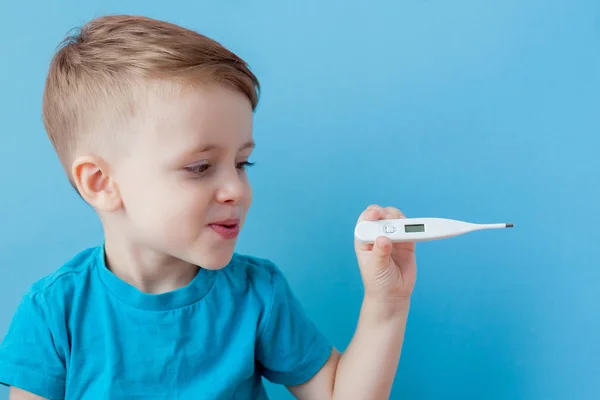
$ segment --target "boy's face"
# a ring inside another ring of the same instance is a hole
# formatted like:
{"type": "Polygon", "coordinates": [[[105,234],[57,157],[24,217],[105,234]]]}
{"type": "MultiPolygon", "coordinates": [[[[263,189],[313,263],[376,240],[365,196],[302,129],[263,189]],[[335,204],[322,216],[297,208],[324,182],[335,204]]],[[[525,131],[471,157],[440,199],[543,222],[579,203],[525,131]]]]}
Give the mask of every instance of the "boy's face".
{"type": "Polygon", "coordinates": [[[122,198],[127,234],[137,245],[210,269],[222,268],[230,261],[236,241],[252,199],[252,193],[245,169],[253,148],[252,127],[253,112],[250,102],[242,93],[218,85],[206,85],[200,90],[188,90],[177,96],[166,96],[156,102],[141,132],[132,139],[130,157],[122,160],[113,172],[122,198]]]}

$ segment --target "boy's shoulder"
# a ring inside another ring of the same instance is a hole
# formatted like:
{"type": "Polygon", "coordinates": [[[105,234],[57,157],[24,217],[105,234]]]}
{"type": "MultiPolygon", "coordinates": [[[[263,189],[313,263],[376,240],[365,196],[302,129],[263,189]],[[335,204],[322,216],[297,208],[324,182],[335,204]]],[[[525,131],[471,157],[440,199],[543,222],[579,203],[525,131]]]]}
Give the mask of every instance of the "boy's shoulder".
{"type": "Polygon", "coordinates": [[[87,276],[94,267],[101,250],[101,246],[92,247],[86,248],[78,252],[52,272],[40,278],[32,283],[29,290],[29,295],[43,295],[51,292],[69,290],[81,284],[87,280],[81,278],[87,276]]]}

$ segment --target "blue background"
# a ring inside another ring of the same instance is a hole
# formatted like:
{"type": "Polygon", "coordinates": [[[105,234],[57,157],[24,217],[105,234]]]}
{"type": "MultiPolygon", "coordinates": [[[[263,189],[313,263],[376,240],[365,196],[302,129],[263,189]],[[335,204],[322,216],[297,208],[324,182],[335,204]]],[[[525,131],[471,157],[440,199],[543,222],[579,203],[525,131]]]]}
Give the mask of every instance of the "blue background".
{"type": "MultiPolygon", "coordinates": [[[[100,223],[69,187],[41,124],[41,97],[46,70],[54,49],[68,30],[104,13],[131,13],[169,20],[214,37],[246,59],[262,81],[263,95],[256,117],[256,165],[250,173],[256,196],[238,250],[273,259],[282,267],[311,317],[340,349],[352,338],[363,292],[352,246],[352,231],[358,214],[371,203],[396,206],[412,217],[446,217],[478,222],[515,222],[513,230],[479,232],[458,238],[418,245],[419,276],[392,399],[600,399],[600,210],[600,2],[591,0],[414,1],[178,1],[173,3],[140,1],[39,1],[20,4],[13,0],[0,5],[0,115],[1,127],[0,174],[3,189],[0,198],[0,337],[4,334],[19,299],[31,283],[54,270],[77,251],[101,241],[100,223]]],[[[284,389],[268,385],[274,400],[291,398],[284,389]]]]}

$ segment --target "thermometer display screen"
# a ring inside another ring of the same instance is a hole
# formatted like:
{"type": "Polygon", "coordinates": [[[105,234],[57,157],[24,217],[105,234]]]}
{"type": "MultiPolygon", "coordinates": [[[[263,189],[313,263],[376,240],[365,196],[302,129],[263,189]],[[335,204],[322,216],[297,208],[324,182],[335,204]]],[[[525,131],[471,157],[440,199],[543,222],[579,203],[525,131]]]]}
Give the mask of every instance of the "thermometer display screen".
{"type": "Polygon", "coordinates": [[[425,228],[423,224],[418,224],[414,225],[405,225],[405,232],[408,233],[424,232],[425,230],[425,228]]]}

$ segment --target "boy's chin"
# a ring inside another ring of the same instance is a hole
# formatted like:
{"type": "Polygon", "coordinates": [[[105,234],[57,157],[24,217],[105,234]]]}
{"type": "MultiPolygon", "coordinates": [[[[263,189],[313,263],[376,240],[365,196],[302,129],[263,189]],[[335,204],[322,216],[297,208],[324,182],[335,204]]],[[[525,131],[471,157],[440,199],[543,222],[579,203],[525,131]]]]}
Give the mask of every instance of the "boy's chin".
{"type": "Polygon", "coordinates": [[[219,250],[220,251],[215,251],[208,254],[204,254],[198,258],[198,262],[196,264],[205,269],[210,270],[218,270],[223,268],[227,266],[231,260],[233,255],[233,251],[219,250]]]}

